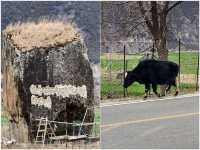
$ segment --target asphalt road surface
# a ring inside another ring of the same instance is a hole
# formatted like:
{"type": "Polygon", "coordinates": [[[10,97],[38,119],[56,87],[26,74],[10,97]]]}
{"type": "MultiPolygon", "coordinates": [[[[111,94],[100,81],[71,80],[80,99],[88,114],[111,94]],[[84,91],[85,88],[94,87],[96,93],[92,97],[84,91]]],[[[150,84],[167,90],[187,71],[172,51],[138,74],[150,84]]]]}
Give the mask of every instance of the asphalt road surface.
{"type": "Polygon", "coordinates": [[[175,98],[164,100],[160,100],[148,102],[126,104],[109,106],[102,107],[102,117],[101,140],[101,148],[110,148],[108,149],[117,148],[127,148],[125,149],[132,148],[148,148],[155,149],[153,148],[180,149],[178,148],[185,149],[183,148],[194,149],[192,148],[199,149],[199,96],[192,96],[190,97],[183,97],[175,98]]]}

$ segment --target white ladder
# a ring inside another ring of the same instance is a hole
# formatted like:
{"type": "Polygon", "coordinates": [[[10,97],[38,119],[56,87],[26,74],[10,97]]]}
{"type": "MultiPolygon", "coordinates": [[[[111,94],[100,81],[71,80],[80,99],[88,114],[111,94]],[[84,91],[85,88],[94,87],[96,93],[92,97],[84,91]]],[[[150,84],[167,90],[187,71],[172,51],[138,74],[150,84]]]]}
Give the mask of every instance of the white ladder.
{"type": "Polygon", "coordinates": [[[56,136],[54,131],[49,122],[48,123],[48,119],[47,117],[45,118],[40,118],[38,128],[36,137],[35,144],[38,143],[42,143],[44,147],[46,136],[47,135],[50,137],[54,137],[56,136]],[[50,133],[48,130],[49,128],[51,131],[50,133]]]}

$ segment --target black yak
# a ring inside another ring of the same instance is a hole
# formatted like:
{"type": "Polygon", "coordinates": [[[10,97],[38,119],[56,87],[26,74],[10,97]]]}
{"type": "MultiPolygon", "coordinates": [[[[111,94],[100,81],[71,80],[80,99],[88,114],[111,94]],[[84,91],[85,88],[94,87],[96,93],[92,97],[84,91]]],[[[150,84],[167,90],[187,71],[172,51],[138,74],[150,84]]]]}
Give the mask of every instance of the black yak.
{"type": "Polygon", "coordinates": [[[152,85],[153,92],[159,97],[161,95],[157,93],[157,85],[168,85],[166,92],[170,90],[171,85],[175,86],[176,87],[176,91],[175,95],[179,94],[178,93],[178,90],[176,82],[176,78],[178,74],[179,70],[179,66],[176,63],[168,61],[161,61],[152,59],[148,60],[150,59],[146,60],[144,60],[140,62],[139,63],[136,67],[136,68],[131,71],[127,71],[125,77],[124,84],[124,88],[128,88],[132,83],[136,81],[137,82],[145,85],[145,97],[143,98],[147,98],[147,96],[150,90],[150,86],[152,85]]]}

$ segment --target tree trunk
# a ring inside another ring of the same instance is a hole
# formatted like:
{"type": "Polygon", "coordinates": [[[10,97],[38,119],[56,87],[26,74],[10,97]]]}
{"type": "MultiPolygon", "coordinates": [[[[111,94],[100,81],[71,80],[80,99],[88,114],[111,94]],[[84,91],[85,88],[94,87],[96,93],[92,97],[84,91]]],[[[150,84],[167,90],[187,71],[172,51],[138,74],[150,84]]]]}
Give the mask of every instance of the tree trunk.
{"type": "MultiPolygon", "coordinates": [[[[168,49],[166,47],[166,16],[164,13],[160,18],[160,27],[157,31],[156,34],[154,34],[155,45],[156,47],[159,59],[159,60],[166,61],[168,60],[168,49]]],[[[160,88],[160,92],[161,96],[164,96],[165,94],[166,85],[162,85],[160,88]]]]}
{"type": "MultiPolygon", "coordinates": [[[[158,56],[160,60],[164,61],[168,60],[168,51],[166,47],[166,38],[161,38],[161,40],[158,50],[157,48],[158,52],[158,56]]],[[[160,85],[160,92],[161,96],[164,96],[165,94],[166,89],[166,85],[162,85],[161,87],[160,85]]]]}
{"type": "MultiPolygon", "coordinates": [[[[166,10],[168,6],[166,4],[166,6],[163,11],[163,12],[160,17],[160,43],[158,51],[158,55],[160,60],[167,61],[168,59],[168,50],[166,46],[166,41],[167,25],[167,21],[166,23],[167,16],[167,12],[166,10]]],[[[160,90],[161,96],[164,96],[166,91],[166,85],[162,85],[164,86],[161,86],[160,90]]]]}
{"type": "MultiPolygon", "coordinates": [[[[158,2],[151,2],[151,9],[149,12],[151,15],[151,19],[153,20],[150,20],[148,15],[145,14],[147,14],[143,4],[144,4],[143,2],[139,1],[138,3],[140,10],[141,13],[144,17],[145,22],[148,29],[152,35],[155,42],[155,46],[156,46],[159,59],[164,61],[168,60],[168,51],[166,47],[166,42],[167,24],[167,15],[170,10],[179,4],[181,3],[179,2],[178,2],[173,5],[169,8],[169,2],[165,2],[164,4],[164,8],[163,6],[161,7],[158,2]],[[159,6],[161,10],[160,12],[159,8],[159,6]],[[158,13],[159,12],[161,13],[158,13]]],[[[161,86],[161,95],[165,95],[165,90],[166,86],[161,86]]]]}
{"type": "Polygon", "coordinates": [[[166,38],[160,38],[160,43],[157,47],[157,49],[159,60],[163,60],[164,61],[168,60],[168,51],[166,47],[166,38]]]}

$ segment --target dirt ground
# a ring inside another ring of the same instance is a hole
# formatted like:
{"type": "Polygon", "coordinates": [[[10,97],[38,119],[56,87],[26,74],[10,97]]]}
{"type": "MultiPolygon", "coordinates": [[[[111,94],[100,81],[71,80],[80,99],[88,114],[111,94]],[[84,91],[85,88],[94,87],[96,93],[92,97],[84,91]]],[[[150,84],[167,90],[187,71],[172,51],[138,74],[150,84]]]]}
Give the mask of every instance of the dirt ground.
{"type": "Polygon", "coordinates": [[[183,83],[196,84],[197,78],[196,74],[181,74],[180,77],[180,82],[183,83]]]}
{"type": "MultiPolygon", "coordinates": [[[[46,144],[45,143],[44,148],[42,144],[38,144],[26,143],[27,142],[22,143],[18,143],[12,144],[7,146],[2,143],[1,144],[1,148],[4,149],[29,149],[27,148],[36,149],[34,148],[39,149],[43,148],[46,149],[50,148],[55,149],[88,149],[98,149],[100,148],[100,144],[99,139],[92,140],[88,139],[84,140],[80,140],[72,142],[65,142],[67,141],[60,143],[61,142],[57,142],[54,144],[46,144]]],[[[14,139],[18,141],[20,138],[16,131],[19,131],[17,130],[13,130],[13,127],[9,121],[3,121],[5,122],[1,124],[1,138],[5,138],[9,140],[14,139]]],[[[1,118],[3,115],[5,119],[5,116],[3,112],[1,115],[1,118]]],[[[24,128],[22,131],[24,132],[24,128]]]]}
{"type": "Polygon", "coordinates": [[[36,149],[46,149],[50,148],[57,149],[67,149],[65,148],[70,149],[99,149],[100,147],[100,143],[99,141],[91,142],[83,141],[83,140],[81,141],[74,142],[72,143],[73,142],[69,142],[62,144],[47,144],[49,145],[45,144],[44,146],[41,144],[34,144],[26,143],[18,144],[14,144],[9,146],[5,146],[1,145],[1,148],[4,149],[29,149],[27,148],[36,149]]]}

